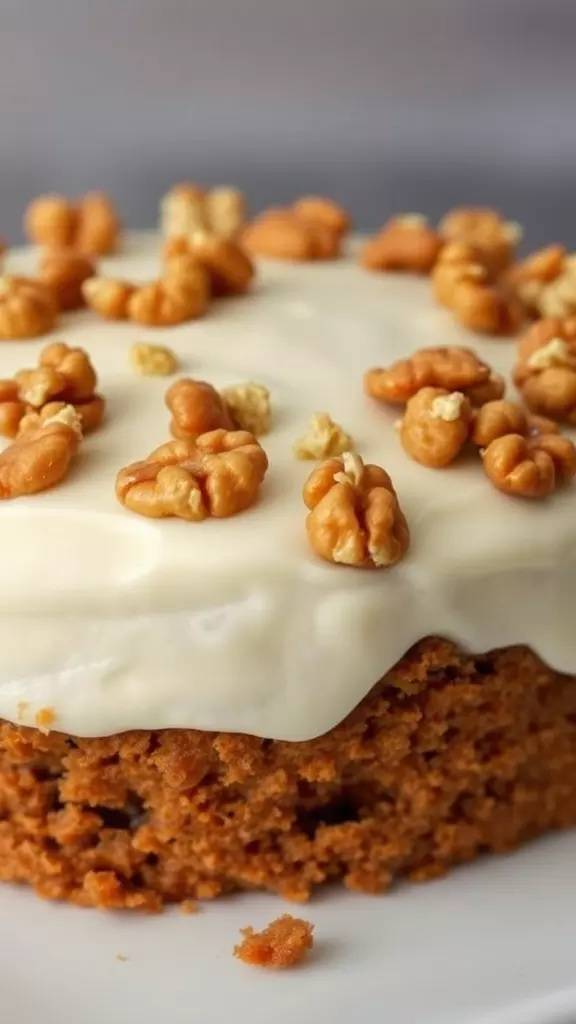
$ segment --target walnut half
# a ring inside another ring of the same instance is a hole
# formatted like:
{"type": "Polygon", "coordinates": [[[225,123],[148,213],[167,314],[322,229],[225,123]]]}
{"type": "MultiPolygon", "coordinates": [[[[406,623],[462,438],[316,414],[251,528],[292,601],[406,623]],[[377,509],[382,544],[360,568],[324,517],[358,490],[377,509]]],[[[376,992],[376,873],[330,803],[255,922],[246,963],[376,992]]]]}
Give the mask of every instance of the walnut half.
{"type": "Polygon", "coordinates": [[[381,568],[391,566],[403,558],[409,546],[409,529],[388,474],[379,465],[365,465],[359,456],[349,452],[323,463],[314,470],[306,482],[303,492],[304,502],[310,511],[306,521],[307,532],[313,550],[324,560],[338,564],[358,567],[381,568]]]}
{"type": "Polygon", "coordinates": [[[250,432],[218,429],[192,439],[169,442],[154,450],[144,461],[133,464],[119,471],[116,482],[116,494],[120,502],[133,512],[151,518],[173,517],[199,522],[210,516],[224,518],[232,516],[246,509],[256,502],[268,464],[266,454],[250,432]]]}

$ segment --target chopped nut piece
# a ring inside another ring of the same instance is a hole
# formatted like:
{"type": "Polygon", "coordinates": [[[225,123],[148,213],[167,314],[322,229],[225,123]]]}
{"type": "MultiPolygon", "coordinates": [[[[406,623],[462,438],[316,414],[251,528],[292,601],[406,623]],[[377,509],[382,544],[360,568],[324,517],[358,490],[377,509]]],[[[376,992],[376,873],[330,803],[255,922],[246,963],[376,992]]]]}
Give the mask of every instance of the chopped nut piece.
{"type": "Polygon", "coordinates": [[[15,379],[18,385],[18,396],[20,400],[35,408],[39,408],[46,404],[49,400],[61,394],[66,387],[67,382],[65,377],[53,367],[41,367],[37,369],[19,371],[16,375],[15,379]]]}
{"type": "Polygon", "coordinates": [[[265,435],[269,432],[271,420],[270,391],[263,385],[252,382],[239,385],[226,387],[221,391],[221,395],[232,414],[233,419],[239,428],[250,432],[257,436],[265,435]]]}
{"type": "Polygon", "coordinates": [[[423,388],[408,401],[401,428],[400,436],[403,447],[411,457],[422,464],[431,468],[442,468],[452,463],[461,451],[469,437],[472,412],[469,400],[460,392],[449,392],[439,388],[423,388]]]}
{"type": "Polygon", "coordinates": [[[527,366],[533,370],[540,370],[547,369],[554,366],[569,366],[576,361],[574,357],[570,358],[570,350],[566,342],[560,338],[553,338],[542,347],[533,351],[527,361],[527,366]]]}
{"type": "Polygon", "coordinates": [[[234,947],[234,956],[246,964],[268,968],[280,969],[293,966],[304,960],[313,946],[313,926],[308,921],[285,914],[270,924],[261,932],[257,932],[251,927],[241,928],[242,942],[234,947]]]}
{"type": "Polygon", "coordinates": [[[520,406],[512,402],[504,400],[497,400],[487,403],[475,413],[472,435],[472,441],[481,448],[485,448],[493,441],[508,434],[514,434],[525,435],[528,431],[528,419],[526,414],[520,406]]]}
{"type": "Polygon", "coordinates": [[[545,498],[561,485],[576,475],[576,448],[569,439],[560,435],[548,434],[533,438],[526,438],[516,434],[508,434],[491,442],[484,451],[483,460],[485,472],[496,488],[509,495],[531,498],[545,498]]]}
{"type": "Polygon", "coordinates": [[[62,480],[67,473],[73,457],[77,452],[79,440],[76,431],[64,423],[52,423],[15,441],[0,453],[0,501],[37,493],[50,488],[62,480]]]}
{"type": "Polygon", "coordinates": [[[210,516],[221,518],[232,516],[246,509],[256,502],[268,463],[265,453],[253,436],[247,431],[228,431],[220,429],[202,435],[194,440],[181,440],[170,442],[153,451],[145,461],[129,466],[119,472],[116,483],[116,494],[121,503],[135,513],[153,518],[176,517],[190,521],[201,521],[210,516]]]}
{"type": "Polygon", "coordinates": [[[80,441],[83,436],[82,422],[75,406],[61,402],[52,402],[45,405],[38,411],[30,412],[23,416],[19,425],[18,435],[19,439],[36,431],[42,427],[55,423],[60,423],[65,425],[75,432],[80,441]]]}
{"type": "Polygon", "coordinates": [[[442,240],[440,236],[421,215],[412,215],[397,216],[390,219],[376,235],[366,243],[360,254],[360,262],[368,269],[380,271],[403,271],[424,274],[430,273],[441,250],[442,240]]]}
{"type": "Polygon", "coordinates": [[[165,402],[172,415],[170,430],[174,437],[184,439],[193,438],[219,428],[233,431],[236,427],[236,423],[227,404],[215,388],[206,382],[183,378],[172,385],[166,393],[165,402]]]}
{"type": "Polygon", "coordinates": [[[304,435],[295,442],[293,450],[297,458],[304,460],[317,460],[334,456],[353,451],[355,446],[352,437],[346,433],[340,425],[333,421],[329,414],[325,412],[318,412],[311,417],[304,435]]]}
{"type": "Polygon", "coordinates": [[[75,249],[90,256],[104,255],[114,251],[120,231],[118,219],[112,204],[106,195],[99,193],[88,193],[75,204],[61,196],[53,195],[40,196],[30,203],[25,213],[24,228],[31,241],[49,247],[75,249]]]}
{"type": "Polygon", "coordinates": [[[58,314],[57,303],[51,290],[41,282],[21,277],[0,277],[0,340],[16,340],[36,337],[49,332],[54,327],[58,314]]]}
{"type": "Polygon", "coordinates": [[[359,567],[383,568],[398,562],[406,553],[409,543],[409,530],[388,474],[380,467],[373,465],[364,465],[360,457],[351,453],[346,453],[323,463],[312,472],[304,487],[303,498],[310,511],[306,521],[308,536],[313,549],[321,558],[334,563],[359,567]]]}
{"type": "Polygon", "coordinates": [[[509,269],[506,276],[506,281],[510,287],[514,289],[529,312],[533,314],[542,314],[541,300],[548,284],[553,281],[561,274],[565,264],[566,252],[565,246],[554,244],[546,247],[532,254],[509,269]]]}
{"type": "Polygon", "coordinates": [[[576,348],[576,317],[562,318],[546,318],[534,323],[518,341],[517,350],[518,358],[522,363],[527,362],[531,354],[544,346],[553,339],[558,338],[568,343],[570,348],[576,348]]]}
{"type": "Polygon", "coordinates": [[[515,247],[519,239],[519,226],[513,222],[505,222],[498,212],[485,208],[456,208],[449,212],[440,223],[439,230],[442,237],[447,240],[472,245],[481,256],[481,261],[491,273],[498,274],[510,265],[515,255],[515,247]]]}
{"type": "Polygon", "coordinates": [[[420,349],[409,358],[400,360],[387,369],[379,368],[368,371],[364,379],[365,392],[372,397],[380,401],[393,404],[404,404],[423,387],[437,387],[452,391],[461,391],[465,393],[470,389],[486,385],[491,376],[490,368],[478,358],[472,350],[464,347],[441,347],[420,349]]]}
{"type": "Polygon", "coordinates": [[[128,315],[128,303],[135,290],[134,286],[127,282],[121,280],[92,277],[82,283],[82,293],[86,303],[89,307],[103,317],[112,320],[126,319],[128,315]]]}
{"type": "Polygon", "coordinates": [[[178,360],[172,351],[167,347],[145,343],[135,343],[130,350],[130,360],[133,367],[142,375],[153,376],[168,376],[176,372],[178,368],[178,360]]]}
{"type": "Polygon", "coordinates": [[[52,708],[48,707],[40,709],[35,716],[35,725],[42,734],[47,735],[49,734],[53,725],[56,720],[56,716],[52,708]]]}
{"type": "Polygon", "coordinates": [[[76,250],[63,248],[57,249],[52,248],[44,252],[41,257],[39,267],[39,279],[49,288],[53,291],[60,310],[73,310],[82,307],[85,303],[82,287],[83,283],[95,274],[94,264],[85,256],[76,250]]]}

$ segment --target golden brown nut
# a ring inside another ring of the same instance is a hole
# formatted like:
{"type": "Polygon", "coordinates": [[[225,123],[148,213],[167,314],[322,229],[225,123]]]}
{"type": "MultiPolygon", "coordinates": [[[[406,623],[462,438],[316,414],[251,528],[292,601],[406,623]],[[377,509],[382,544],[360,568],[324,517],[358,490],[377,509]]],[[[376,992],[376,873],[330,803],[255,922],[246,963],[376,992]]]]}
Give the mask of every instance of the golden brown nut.
{"type": "Polygon", "coordinates": [[[127,319],[129,302],[136,289],[133,285],[125,281],[100,277],[91,277],[82,283],[82,293],[86,303],[90,308],[106,319],[117,320],[127,319]]]}
{"type": "Polygon", "coordinates": [[[295,442],[293,450],[296,457],[303,460],[317,460],[340,455],[346,452],[353,452],[355,447],[352,437],[346,433],[340,425],[333,421],[329,414],[324,412],[318,412],[311,417],[304,435],[295,442]]]}
{"type": "Polygon", "coordinates": [[[61,310],[72,310],[80,308],[85,304],[82,288],[83,283],[95,274],[94,264],[83,254],[73,249],[67,248],[56,249],[52,248],[43,252],[40,258],[39,269],[39,280],[52,290],[56,298],[58,306],[61,310]]]}
{"type": "Polygon", "coordinates": [[[228,432],[222,429],[204,434],[192,441],[180,440],[168,443],[153,451],[145,462],[136,463],[120,471],[116,483],[116,493],[119,500],[132,511],[153,518],[176,517],[191,521],[201,521],[209,516],[221,518],[232,516],[248,508],[256,502],[268,463],[264,451],[250,433],[244,431],[228,432]]]}
{"type": "Polygon", "coordinates": [[[559,422],[576,423],[576,335],[573,331],[573,320],[560,321],[548,320],[535,325],[518,346],[520,357],[513,371],[513,378],[530,410],[559,422]],[[557,336],[548,337],[556,325],[561,333],[557,336]]]}
{"type": "Polygon", "coordinates": [[[102,193],[95,192],[86,194],[79,202],[77,228],[74,244],[79,251],[91,256],[107,255],[115,250],[120,232],[120,226],[116,212],[108,196],[102,193]]]}
{"type": "Polygon", "coordinates": [[[107,196],[101,193],[90,193],[82,197],[76,204],[63,197],[54,195],[40,196],[29,205],[25,213],[24,226],[28,237],[37,244],[58,248],[73,248],[90,256],[104,255],[113,251],[117,243],[120,227],[113,205],[107,196]]]}
{"type": "Polygon", "coordinates": [[[473,245],[481,255],[481,262],[494,274],[498,274],[509,266],[513,260],[516,246],[521,236],[521,230],[516,223],[504,221],[500,214],[490,208],[454,208],[444,217],[439,226],[439,232],[444,239],[473,245]]]}
{"type": "Polygon", "coordinates": [[[545,318],[533,324],[519,340],[517,346],[517,354],[520,362],[525,362],[536,350],[545,346],[549,341],[558,338],[566,342],[571,347],[576,341],[576,316],[567,318],[545,318]]]}
{"type": "Polygon", "coordinates": [[[441,388],[425,387],[408,400],[400,428],[400,439],[405,450],[413,459],[430,468],[443,468],[455,460],[460,453],[469,438],[472,415],[472,410],[469,400],[460,392],[450,392],[441,388]]]}
{"type": "Polygon", "coordinates": [[[526,435],[529,429],[528,418],[524,410],[516,403],[504,400],[496,400],[487,403],[475,413],[471,437],[473,442],[481,448],[485,448],[493,441],[508,434],[526,435]]]}
{"type": "Polygon", "coordinates": [[[88,434],[96,429],[102,421],[105,409],[105,400],[100,396],[95,394],[92,398],[73,404],[60,401],[49,402],[38,410],[32,411],[28,410],[20,422],[17,435],[19,437],[39,428],[46,423],[59,418],[66,414],[70,426],[70,409],[74,414],[81,436],[88,434]]]}
{"type": "Polygon", "coordinates": [[[60,395],[65,389],[67,384],[67,379],[57,370],[49,366],[42,366],[38,368],[18,371],[15,376],[15,380],[18,386],[18,396],[21,401],[35,409],[40,408],[53,398],[60,395]]]}
{"type": "Polygon", "coordinates": [[[21,419],[26,414],[26,406],[25,402],[20,401],[18,397],[18,383],[13,379],[0,380],[0,435],[7,437],[13,438],[17,435],[21,419]]]}
{"type": "Polygon", "coordinates": [[[49,247],[66,248],[73,245],[78,220],[76,208],[64,197],[57,195],[44,195],[36,198],[27,207],[24,217],[24,230],[29,239],[36,244],[49,247]]]}
{"type": "Polygon", "coordinates": [[[320,196],[309,195],[301,197],[294,202],[292,209],[297,218],[315,224],[323,225],[339,238],[349,232],[351,228],[350,216],[344,208],[329,198],[320,196]]]}
{"type": "Polygon", "coordinates": [[[49,332],[55,325],[58,314],[57,304],[52,291],[39,281],[21,277],[0,277],[0,340],[16,340],[36,337],[49,332]]]}
{"type": "Polygon", "coordinates": [[[62,342],[55,342],[43,348],[39,359],[40,367],[51,369],[58,372],[64,380],[64,387],[57,394],[62,400],[73,403],[92,398],[97,384],[97,376],[88,354],[84,349],[77,347],[71,347],[62,342]]]}
{"type": "Polygon", "coordinates": [[[63,479],[78,448],[79,439],[75,429],[62,422],[52,422],[14,442],[0,454],[0,501],[37,493],[53,486],[63,479]]]}
{"type": "Polygon", "coordinates": [[[359,567],[381,568],[391,566],[404,557],[409,545],[409,530],[388,474],[376,465],[364,465],[360,457],[351,453],[345,453],[340,457],[331,459],[316,468],[306,482],[303,492],[304,501],[310,512],[305,523],[312,549],[323,559],[334,563],[359,567]]]}
{"type": "Polygon", "coordinates": [[[166,261],[160,281],[166,294],[172,298],[185,304],[193,306],[196,312],[194,318],[203,315],[209,307],[211,292],[211,280],[209,272],[192,253],[188,251],[178,255],[174,254],[166,261]]]}
{"type": "Polygon", "coordinates": [[[137,287],[128,301],[128,316],[130,320],[151,327],[173,326],[202,316],[206,309],[205,297],[194,285],[190,285],[186,280],[173,277],[167,277],[159,281],[137,287]]]}
{"type": "Polygon", "coordinates": [[[35,433],[41,428],[56,423],[64,424],[74,431],[80,441],[84,434],[80,418],[74,406],[63,402],[49,402],[40,409],[27,412],[21,420],[17,435],[18,439],[35,433]]]}
{"type": "Polygon", "coordinates": [[[362,265],[371,270],[384,271],[402,271],[423,274],[430,273],[440,252],[442,245],[442,239],[421,214],[407,214],[394,217],[387,222],[377,235],[368,241],[361,251],[360,258],[362,265]]]}
{"type": "Polygon", "coordinates": [[[487,384],[491,376],[490,368],[470,349],[463,347],[437,347],[418,350],[409,358],[398,361],[389,368],[378,368],[368,371],[363,381],[366,393],[379,401],[394,404],[404,404],[423,387],[437,387],[452,391],[468,391],[487,384]]]}
{"type": "Polygon", "coordinates": [[[206,232],[197,232],[189,240],[191,254],[209,275],[212,293],[216,296],[224,296],[241,294],[248,290],[255,274],[254,266],[247,252],[239,245],[234,242],[206,232]]]}
{"type": "Polygon", "coordinates": [[[188,236],[199,230],[204,230],[208,228],[205,203],[206,193],[202,187],[193,183],[188,182],[174,185],[161,201],[161,228],[163,236],[168,239],[179,236],[188,236]]]}
{"type": "Polygon", "coordinates": [[[165,397],[165,402],[172,415],[170,430],[174,437],[184,439],[194,439],[198,436],[220,428],[230,431],[236,429],[236,424],[226,402],[214,387],[207,382],[184,378],[174,383],[168,390],[165,397]]]}
{"type": "Polygon", "coordinates": [[[293,262],[305,262],[315,260],[318,256],[319,233],[312,231],[306,221],[298,217],[289,209],[273,209],[262,214],[244,229],[241,238],[242,245],[251,255],[293,262]]]}
{"type": "Polygon", "coordinates": [[[558,244],[552,244],[530,255],[523,260],[509,268],[505,278],[507,285],[515,291],[528,311],[534,315],[545,315],[544,309],[547,300],[542,301],[547,285],[560,276],[565,267],[566,255],[566,247],[558,244]]]}
{"type": "Polygon", "coordinates": [[[221,186],[210,189],[207,193],[205,199],[205,209],[206,221],[205,225],[199,225],[196,230],[206,228],[219,237],[228,240],[234,240],[238,237],[246,219],[246,203],[244,195],[238,189],[227,186],[221,186]]]}
{"type": "Polygon", "coordinates": [[[470,330],[480,333],[492,335],[508,335],[516,333],[521,326],[524,318],[524,309],[521,302],[512,292],[508,292],[497,286],[487,286],[477,281],[460,280],[456,284],[452,297],[451,307],[460,323],[470,330]]]}
{"type": "Polygon", "coordinates": [[[246,430],[258,437],[269,433],[271,420],[270,392],[264,385],[253,382],[248,383],[226,387],[221,392],[221,396],[230,412],[233,420],[239,429],[246,430]]]}
{"type": "MultiPolygon", "coordinates": [[[[453,260],[443,260],[440,256],[431,273],[432,291],[437,302],[450,308],[454,306],[454,296],[458,287],[465,284],[472,285],[484,284],[488,277],[486,269],[478,263],[453,260]]],[[[445,249],[449,249],[453,246],[446,246],[445,249]]]]}
{"type": "Polygon", "coordinates": [[[129,356],[131,364],[135,370],[145,376],[168,376],[176,372],[178,368],[178,360],[174,353],[167,347],[145,343],[135,343],[130,350],[129,356]]]}
{"type": "Polygon", "coordinates": [[[508,434],[493,441],[484,451],[483,461],[485,472],[496,488],[509,495],[531,498],[545,498],[556,488],[576,475],[576,448],[568,438],[552,434],[530,439],[517,434],[508,434]]]}

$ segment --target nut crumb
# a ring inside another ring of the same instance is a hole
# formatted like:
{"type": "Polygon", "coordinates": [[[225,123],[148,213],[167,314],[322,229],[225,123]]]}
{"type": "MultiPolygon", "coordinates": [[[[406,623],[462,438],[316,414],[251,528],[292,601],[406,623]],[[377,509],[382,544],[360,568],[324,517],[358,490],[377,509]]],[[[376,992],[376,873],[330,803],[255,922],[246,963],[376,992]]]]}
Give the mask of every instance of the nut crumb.
{"type": "Polygon", "coordinates": [[[441,419],[447,422],[453,422],[460,419],[463,406],[466,400],[464,395],[460,392],[455,392],[445,395],[440,395],[433,399],[431,406],[431,417],[441,419]]]}
{"type": "Polygon", "coordinates": [[[311,417],[304,434],[295,442],[293,449],[295,456],[302,460],[317,460],[354,451],[355,445],[352,437],[325,412],[317,412],[311,417]]]}
{"type": "Polygon", "coordinates": [[[168,376],[176,372],[178,368],[178,359],[168,347],[141,342],[133,345],[129,352],[131,366],[141,374],[147,376],[168,376]]]}
{"type": "Polygon", "coordinates": [[[234,956],[246,964],[275,969],[287,968],[300,963],[306,958],[313,947],[314,941],[313,934],[314,926],[308,921],[285,914],[270,923],[264,930],[257,932],[250,926],[241,929],[242,941],[233,948],[234,956]]]}
{"type": "Polygon", "coordinates": [[[532,369],[541,370],[556,366],[570,365],[570,355],[567,342],[560,338],[552,338],[548,343],[532,352],[527,361],[527,365],[532,369]]]}
{"type": "Polygon", "coordinates": [[[35,726],[45,735],[49,734],[52,726],[56,720],[56,716],[52,708],[48,707],[40,709],[35,716],[35,726]]]}
{"type": "Polygon", "coordinates": [[[221,392],[221,396],[224,400],[239,428],[250,432],[256,436],[266,435],[270,431],[271,419],[270,392],[264,385],[252,382],[247,383],[224,388],[221,392]]]}
{"type": "Polygon", "coordinates": [[[181,912],[186,915],[194,915],[198,913],[199,909],[198,904],[194,900],[190,899],[186,899],[181,902],[180,907],[181,912]]]}
{"type": "Polygon", "coordinates": [[[120,953],[116,953],[116,959],[120,962],[127,962],[129,958],[127,956],[120,953]]]}

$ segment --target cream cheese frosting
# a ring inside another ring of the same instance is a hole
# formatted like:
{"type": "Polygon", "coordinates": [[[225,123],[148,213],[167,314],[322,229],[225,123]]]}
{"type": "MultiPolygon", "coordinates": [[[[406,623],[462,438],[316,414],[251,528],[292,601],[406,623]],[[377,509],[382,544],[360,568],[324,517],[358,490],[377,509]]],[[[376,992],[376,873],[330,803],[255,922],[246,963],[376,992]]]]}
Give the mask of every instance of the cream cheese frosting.
{"type": "MultiPolygon", "coordinates": [[[[103,321],[88,311],[63,316],[55,336],[0,345],[0,377],[34,366],[41,348],[55,338],[88,349],[108,403],[105,424],[85,441],[71,475],[52,491],[0,504],[0,717],[32,725],[39,710],[51,708],[55,728],[82,736],[106,735],[128,729],[178,727],[246,732],[269,738],[305,741],[336,725],[415,641],[432,634],[447,636],[474,652],[527,641],[555,669],[576,673],[576,488],[569,487],[544,502],[517,501],[493,490],[476,460],[430,471],[407,458],[393,427],[399,411],[378,406],[363,394],[362,375],[368,367],[387,364],[424,346],[467,344],[498,371],[509,374],[516,346],[508,339],[483,340],[456,326],[449,313],[434,304],[427,279],[368,273],[349,258],[326,264],[261,263],[252,293],[215,304],[206,319],[163,330],[103,321]],[[165,378],[142,378],[130,367],[129,350],[136,340],[166,345],[179,356],[182,374],[206,380],[219,388],[254,380],[270,388],[273,414],[272,432],[262,440],[271,462],[258,505],[235,517],[198,523],[143,519],[120,506],[113,491],[116,471],[169,439],[165,378]],[[308,547],[301,487],[314,464],[295,460],[293,446],[313,413],[326,410],[354,439],[363,459],[381,464],[391,475],[413,535],[409,555],[392,569],[371,572],[323,564],[308,547]]],[[[103,273],[143,281],[157,276],[160,242],[155,235],[128,235],[122,254],[102,262],[103,273]]],[[[35,253],[26,249],[9,254],[8,272],[33,272],[35,253]]]]}

